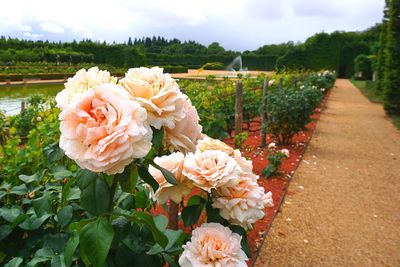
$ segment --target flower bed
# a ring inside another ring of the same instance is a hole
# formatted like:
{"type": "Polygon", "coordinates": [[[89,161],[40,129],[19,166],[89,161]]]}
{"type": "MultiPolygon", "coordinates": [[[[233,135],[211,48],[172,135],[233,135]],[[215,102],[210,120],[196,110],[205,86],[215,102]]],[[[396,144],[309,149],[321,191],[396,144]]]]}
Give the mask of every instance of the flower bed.
{"type": "MultiPolygon", "coordinates": [[[[286,194],[290,181],[300,163],[306,148],[311,139],[317,123],[321,114],[321,110],[325,104],[329,96],[328,92],[321,103],[320,107],[316,109],[314,113],[311,117],[312,121],[306,126],[306,130],[298,133],[294,136],[290,145],[280,146],[280,148],[289,150],[290,156],[284,161],[279,170],[281,175],[271,177],[267,179],[261,175],[262,171],[268,164],[268,151],[267,147],[261,149],[259,146],[261,142],[261,137],[260,133],[261,123],[259,117],[250,123],[250,128],[246,128],[248,124],[243,124],[243,129],[249,132],[249,136],[242,146],[241,150],[244,156],[253,161],[253,172],[259,176],[258,184],[264,188],[266,192],[272,192],[274,207],[265,207],[265,217],[255,223],[254,228],[248,234],[248,240],[251,253],[251,257],[247,262],[248,266],[252,266],[257,257],[262,244],[286,194]]],[[[162,206],[158,206],[151,211],[155,214],[162,214],[168,217],[168,212],[162,206]]],[[[235,143],[234,138],[228,138],[223,141],[234,149],[235,143]]],[[[181,220],[178,227],[188,233],[191,233],[191,228],[183,225],[181,220]]],[[[195,189],[189,196],[185,198],[185,205],[190,196],[200,194],[199,190],[195,189]]],[[[206,220],[205,213],[199,220],[199,225],[206,220]]],[[[268,143],[273,142],[272,135],[267,136],[268,143]]]]}
{"type": "MultiPolygon", "coordinates": [[[[289,158],[284,161],[280,168],[281,174],[279,177],[273,177],[266,179],[260,174],[268,163],[267,157],[268,155],[268,148],[258,148],[261,141],[261,136],[259,131],[250,131],[249,137],[244,143],[242,147],[248,147],[247,151],[243,149],[243,155],[252,160],[254,173],[261,176],[258,183],[268,191],[272,192],[274,206],[265,208],[266,216],[262,219],[255,223],[254,228],[248,235],[249,244],[252,255],[251,259],[247,262],[250,267],[255,262],[262,244],[270,228],[274,218],[280,207],[281,202],[283,201],[287,191],[291,178],[300,164],[303,155],[307,146],[311,139],[318,120],[321,114],[321,109],[325,104],[329,96],[328,92],[322,102],[320,108],[317,108],[312,116],[312,121],[306,126],[307,130],[297,133],[292,140],[292,144],[280,147],[288,149],[290,153],[289,158]]],[[[255,120],[251,125],[250,130],[260,128],[260,120],[255,120]]],[[[234,140],[231,138],[224,141],[234,148],[234,140]]],[[[267,137],[268,143],[273,141],[270,135],[267,137]]]]}
{"type": "MultiPolygon", "coordinates": [[[[286,189],[288,181],[280,178],[266,180],[258,177],[268,160],[275,162],[267,175],[276,174],[280,161],[286,158],[298,160],[304,151],[308,130],[309,115],[290,109],[295,117],[300,114],[306,118],[301,128],[306,131],[285,142],[295,141],[293,146],[279,150],[270,143],[266,151],[258,149],[260,123],[258,119],[248,124],[250,135],[244,133],[225,141],[231,145],[240,145],[246,158],[239,151],[220,141],[203,134],[195,106],[191,102],[171,77],[159,68],[138,68],[128,70],[123,80],[112,77],[109,72],[93,68],[80,70],[65,85],[65,89],[57,95],[56,102],[61,112],[54,107],[42,115],[34,112],[39,106],[32,103],[28,108],[32,113],[25,112],[16,119],[21,125],[9,122],[10,128],[2,134],[1,152],[7,160],[0,162],[5,168],[1,173],[6,180],[0,186],[0,198],[5,207],[0,207],[1,239],[0,251],[6,261],[17,266],[24,262],[31,265],[41,262],[64,262],[68,266],[72,264],[102,266],[111,264],[117,266],[169,266],[197,266],[211,262],[216,266],[246,266],[248,257],[255,256],[260,243],[259,236],[265,233],[264,227],[271,221],[286,189]],[[26,122],[34,123],[23,132],[26,136],[24,142],[15,132],[26,122]],[[27,151],[34,152],[35,165],[27,163],[27,151]],[[49,143],[44,143],[48,134],[55,139],[49,143]],[[275,210],[265,208],[273,205],[275,199],[275,210]],[[170,214],[169,219],[157,213],[170,214]],[[278,194],[272,198],[271,188],[278,194]],[[56,244],[50,241],[55,238],[59,240],[56,244]],[[249,248],[247,232],[251,240],[249,248]],[[254,224],[261,219],[262,224],[254,224]]],[[[306,106],[310,115],[317,105],[305,97],[296,99],[298,108],[303,102],[306,106]]],[[[288,173],[298,165],[297,160],[287,170],[284,163],[282,170],[288,173]]],[[[294,96],[305,96],[306,90],[295,91],[291,90],[294,96]]],[[[283,88],[276,88],[272,93],[280,94],[283,88]]]]}

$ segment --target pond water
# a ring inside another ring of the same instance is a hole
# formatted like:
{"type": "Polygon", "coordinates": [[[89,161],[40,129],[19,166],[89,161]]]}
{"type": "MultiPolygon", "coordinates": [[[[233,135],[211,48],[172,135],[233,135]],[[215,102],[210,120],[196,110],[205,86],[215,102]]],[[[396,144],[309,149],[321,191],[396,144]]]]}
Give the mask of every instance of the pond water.
{"type": "Polygon", "coordinates": [[[46,96],[54,96],[63,89],[64,85],[60,83],[59,84],[23,85],[0,86],[0,110],[5,111],[7,115],[14,115],[20,113],[21,103],[22,101],[26,101],[29,97],[36,94],[40,94],[46,96]]]}

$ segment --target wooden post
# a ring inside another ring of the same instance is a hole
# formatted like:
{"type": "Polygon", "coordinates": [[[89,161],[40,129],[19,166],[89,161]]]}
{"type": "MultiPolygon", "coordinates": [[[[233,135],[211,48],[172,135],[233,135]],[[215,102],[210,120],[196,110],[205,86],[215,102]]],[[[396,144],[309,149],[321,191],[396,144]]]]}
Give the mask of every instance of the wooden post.
{"type": "Polygon", "coordinates": [[[260,147],[265,147],[266,145],[266,138],[267,132],[265,128],[267,121],[268,117],[267,116],[267,108],[268,88],[268,79],[264,79],[263,86],[262,99],[261,116],[262,120],[261,129],[261,143],[260,147]]]}
{"type": "Polygon", "coordinates": [[[169,202],[169,208],[168,212],[169,216],[168,221],[168,228],[174,230],[178,230],[178,220],[179,204],[176,203],[171,200],[169,202]]]}
{"type": "Polygon", "coordinates": [[[10,131],[9,127],[4,127],[2,131],[2,145],[5,145],[6,143],[7,138],[10,136],[10,131]]]}
{"type": "Polygon", "coordinates": [[[296,84],[296,81],[295,76],[292,75],[291,78],[291,87],[294,88],[296,84]]]}
{"type": "Polygon", "coordinates": [[[283,88],[283,78],[281,78],[280,77],[278,86],[279,90],[282,90],[283,88]]]}
{"type": "Polygon", "coordinates": [[[25,101],[22,101],[21,104],[21,113],[23,113],[25,111],[26,105],[25,101]]]}
{"type": "Polygon", "coordinates": [[[235,135],[236,135],[242,132],[243,116],[243,86],[242,81],[238,80],[236,83],[236,94],[235,113],[235,135]]]}

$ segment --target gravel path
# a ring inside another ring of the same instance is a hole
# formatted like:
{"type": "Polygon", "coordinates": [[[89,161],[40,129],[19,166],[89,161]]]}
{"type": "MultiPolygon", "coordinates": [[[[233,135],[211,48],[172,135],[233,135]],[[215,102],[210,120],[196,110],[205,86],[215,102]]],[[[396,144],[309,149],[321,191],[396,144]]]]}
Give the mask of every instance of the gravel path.
{"type": "Polygon", "coordinates": [[[400,266],[400,133],[385,116],[381,105],[371,103],[347,80],[338,80],[332,91],[326,107],[317,126],[314,136],[294,177],[283,205],[263,245],[256,266],[400,266]]]}

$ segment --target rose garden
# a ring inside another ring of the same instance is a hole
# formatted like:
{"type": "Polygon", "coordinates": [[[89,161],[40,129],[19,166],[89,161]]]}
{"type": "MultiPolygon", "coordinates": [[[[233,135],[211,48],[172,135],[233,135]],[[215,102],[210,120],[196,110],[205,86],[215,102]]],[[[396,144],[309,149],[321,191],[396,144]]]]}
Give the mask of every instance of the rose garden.
{"type": "Polygon", "coordinates": [[[124,77],[119,79],[98,68],[82,69],[65,83],[65,87],[54,100],[32,99],[22,114],[3,120],[11,130],[8,136],[3,136],[2,178],[6,178],[0,188],[1,200],[4,204],[0,211],[4,222],[1,226],[2,251],[6,252],[5,261],[10,266],[17,266],[22,263],[32,266],[48,262],[53,266],[145,266],[247,266],[255,259],[262,236],[267,230],[287,187],[287,177],[293,168],[280,166],[293,155],[301,155],[312,131],[312,117],[335,82],[335,73],[327,71],[318,73],[296,72],[277,74],[273,77],[243,77],[238,80],[208,78],[204,81],[183,80],[178,82],[160,68],[142,68],[129,69],[124,77]],[[243,133],[234,132],[235,94],[237,83],[243,85],[243,133]],[[252,156],[256,152],[257,158],[265,161],[253,168],[252,156]],[[300,140],[307,133],[307,139],[300,140]],[[291,113],[284,112],[290,107],[291,113]]]}
{"type": "MultiPolygon", "coordinates": [[[[24,29],[26,38],[0,36],[0,266],[10,267],[29,266],[159,267],[312,266],[400,266],[399,187],[400,119],[400,0],[386,0],[382,22],[362,31],[319,32],[303,41],[264,45],[253,51],[226,50],[217,41],[206,46],[194,41],[183,41],[156,36],[130,39],[124,43],[85,39],[81,41],[46,41],[33,32],[37,27],[52,33],[51,38],[68,37],[67,29],[45,20],[32,27],[21,23],[33,19],[33,15],[18,21],[11,12],[0,29],[24,29]]],[[[127,9],[125,2],[106,6],[108,21],[100,29],[106,36],[115,9],[122,20],[129,20],[138,15],[135,27],[143,21],[139,14],[127,9]]],[[[159,16],[165,20],[180,15],[179,19],[192,19],[189,29],[208,29],[207,38],[219,35],[208,27],[197,27],[208,20],[201,16],[183,14],[184,4],[181,9],[159,16]]],[[[217,6],[230,16],[246,15],[248,19],[256,19],[256,26],[267,21],[257,16],[271,15],[254,2],[257,11],[248,12],[234,6],[217,6]]],[[[335,16],[314,14],[315,4],[308,10],[305,2],[301,19],[335,20],[345,13],[343,6],[335,16]]],[[[69,29],[72,34],[92,34],[78,23],[69,29]]],[[[241,32],[236,42],[251,43],[245,37],[252,32],[250,27],[241,32]]],[[[284,8],[293,8],[290,19],[296,18],[299,7],[289,1],[284,8]]],[[[144,20],[158,29],[166,29],[167,24],[144,20]]],[[[114,34],[120,34],[126,27],[111,27],[114,34]]],[[[269,32],[264,28],[255,36],[261,38],[269,32]]],[[[224,19],[234,26],[243,24],[224,19]]]]}

